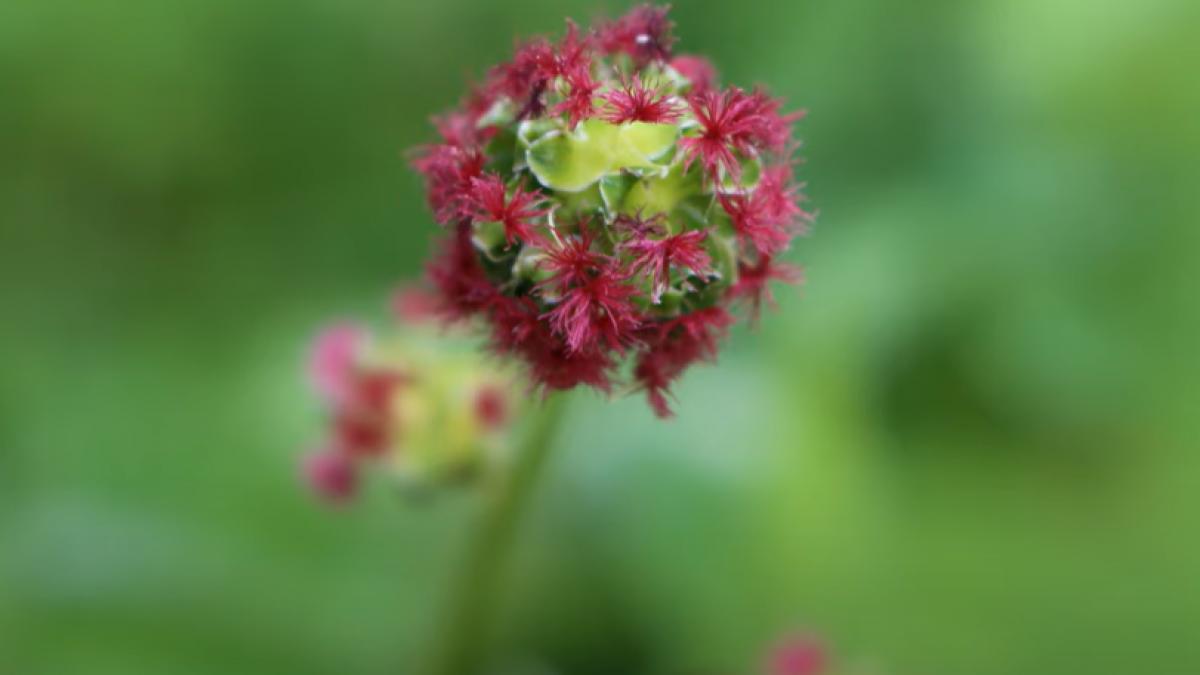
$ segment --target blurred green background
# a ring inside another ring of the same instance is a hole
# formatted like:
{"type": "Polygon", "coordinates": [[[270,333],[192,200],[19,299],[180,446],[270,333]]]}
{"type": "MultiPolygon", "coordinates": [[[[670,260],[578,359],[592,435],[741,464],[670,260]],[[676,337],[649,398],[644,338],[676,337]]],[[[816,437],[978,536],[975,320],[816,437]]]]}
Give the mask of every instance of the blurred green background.
{"type": "MultiPolygon", "coordinates": [[[[576,396],[568,429],[524,532],[496,649],[496,672],[586,675],[756,673],[764,646],[793,627],[824,634],[847,671],[922,675],[1200,673],[1200,361],[1194,351],[1199,337],[1200,5],[1190,0],[1086,0],[685,2],[676,5],[680,50],[711,55],[728,83],[762,83],[811,115],[801,126],[817,229],[793,251],[810,280],[755,332],[737,331],[717,368],[696,368],[679,389],[678,419],[658,423],[641,400],[576,396]]],[[[0,674],[406,673],[427,640],[472,509],[461,495],[409,508],[378,481],[355,506],[336,513],[319,507],[296,482],[295,457],[320,434],[321,417],[298,369],[309,338],[327,316],[361,315],[384,322],[386,290],[418,272],[435,229],[401,152],[431,137],[426,118],[456,102],[466,80],[508,54],[514,36],[560,31],[562,18],[621,12],[623,3],[323,0],[18,0],[0,4],[0,588],[0,674]]]]}

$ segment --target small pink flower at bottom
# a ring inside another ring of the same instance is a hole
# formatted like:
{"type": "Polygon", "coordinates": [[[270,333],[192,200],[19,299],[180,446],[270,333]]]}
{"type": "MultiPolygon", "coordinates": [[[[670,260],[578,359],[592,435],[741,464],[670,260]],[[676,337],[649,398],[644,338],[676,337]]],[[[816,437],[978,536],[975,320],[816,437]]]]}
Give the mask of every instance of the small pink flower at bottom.
{"type": "Polygon", "coordinates": [[[323,449],[312,454],[305,459],[303,466],[303,476],[310,487],[316,494],[333,503],[343,503],[353,496],[357,487],[357,471],[352,459],[335,449],[323,449]]]}
{"type": "Polygon", "coordinates": [[[768,675],[817,675],[824,672],[828,661],[826,649],[823,643],[814,636],[801,634],[786,638],[775,646],[769,655],[767,665],[768,675]]]}

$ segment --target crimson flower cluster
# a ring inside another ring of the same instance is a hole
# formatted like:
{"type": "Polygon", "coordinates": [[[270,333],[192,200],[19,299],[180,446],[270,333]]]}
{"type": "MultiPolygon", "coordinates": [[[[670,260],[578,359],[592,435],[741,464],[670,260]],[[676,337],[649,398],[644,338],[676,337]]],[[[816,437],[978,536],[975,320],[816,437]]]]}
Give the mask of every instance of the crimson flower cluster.
{"type": "Polygon", "coordinates": [[[422,486],[455,481],[488,460],[488,452],[504,440],[516,399],[509,375],[486,366],[474,352],[456,352],[449,336],[421,332],[420,320],[427,316],[427,304],[421,294],[405,293],[396,298],[398,314],[409,319],[405,329],[383,341],[355,324],[338,323],[323,330],[314,343],[308,363],[309,378],[329,415],[325,435],[317,450],[304,459],[304,478],[317,494],[336,503],[350,499],[357,490],[361,468],[367,465],[390,465],[401,485],[422,486]]]}
{"type": "Polygon", "coordinates": [[[672,54],[675,39],[666,8],[647,5],[585,31],[570,20],[561,40],[538,38],[519,44],[511,60],[494,67],[458,108],[435,120],[441,142],[420,148],[413,164],[425,179],[430,210],[447,231],[443,247],[427,269],[443,313],[451,319],[483,318],[489,326],[493,350],[523,360],[534,382],[545,389],[568,389],[582,384],[610,392],[623,363],[632,362],[632,378],[660,416],[669,416],[668,389],[693,362],[714,359],[739,304],[753,321],[764,303],[772,303],[769,281],[798,282],[799,270],[777,259],[811,219],[793,175],[797,113],[783,114],[781,102],[760,89],[720,88],[714,67],[702,57],[672,54]]]}

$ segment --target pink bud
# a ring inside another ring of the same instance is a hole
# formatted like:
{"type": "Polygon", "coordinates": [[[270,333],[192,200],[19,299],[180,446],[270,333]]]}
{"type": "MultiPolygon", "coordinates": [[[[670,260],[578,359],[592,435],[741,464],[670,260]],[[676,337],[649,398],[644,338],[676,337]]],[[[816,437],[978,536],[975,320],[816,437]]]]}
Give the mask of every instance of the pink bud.
{"type": "Polygon", "coordinates": [[[769,655],[768,672],[772,675],[816,675],[824,671],[827,664],[827,657],[824,645],[812,635],[796,635],[787,638],[778,644],[769,655]]]}
{"type": "Polygon", "coordinates": [[[355,467],[351,460],[342,453],[328,449],[313,453],[304,460],[303,469],[304,478],[315,493],[332,503],[343,503],[354,495],[357,485],[357,475],[355,467]]]}
{"type": "Polygon", "coordinates": [[[355,387],[355,376],[356,362],[359,350],[365,339],[365,332],[358,327],[350,324],[338,324],[325,329],[314,342],[309,362],[309,371],[314,388],[331,404],[341,404],[352,397],[355,387]]]}

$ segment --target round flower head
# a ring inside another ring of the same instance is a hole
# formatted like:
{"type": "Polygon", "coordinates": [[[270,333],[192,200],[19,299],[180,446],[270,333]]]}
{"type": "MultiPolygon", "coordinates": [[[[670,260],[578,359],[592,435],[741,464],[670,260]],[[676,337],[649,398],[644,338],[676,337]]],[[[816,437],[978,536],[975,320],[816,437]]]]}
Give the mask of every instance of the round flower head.
{"type": "Polygon", "coordinates": [[[792,125],[801,115],[781,113],[781,102],[760,89],[720,88],[714,67],[701,57],[672,55],[675,40],[666,8],[643,6],[587,32],[570,21],[561,40],[534,39],[519,46],[510,62],[494,67],[460,107],[436,120],[442,142],[422,148],[413,164],[426,180],[428,202],[437,220],[448,230],[442,250],[428,268],[443,311],[452,320],[479,316],[489,324],[493,350],[523,359],[534,382],[545,389],[566,389],[582,384],[610,391],[622,363],[632,360],[632,377],[660,416],[669,416],[668,388],[694,361],[715,359],[719,342],[734,321],[735,304],[754,321],[763,302],[772,303],[768,282],[799,280],[799,271],[777,260],[812,216],[801,208],[801,186],[794,182],[792,125]]]}
{"type": "Polygon", "coordinates": [[[321,448],[303,461],[303,475],[317,494],[337,503],[349,499],[357,489],[359,468],[365,464],[389,465],[403,486],[421,487],[469,475],[498,450],[502,450],[518,405],[516,378],[485,362],[471,340],[460,340],[414,321],[415,315],[427,311],[420,295],[405,295],[397,298],[397,313],[408,320],[403,330],[385,340],[374,339],[366,330],[350,324],[338,324],[325,329],[316,340],[309,361],[310,378],[329,415],[328,431],[321,448]]]}

